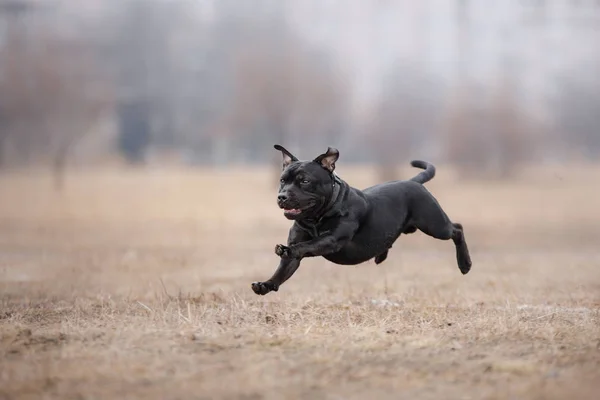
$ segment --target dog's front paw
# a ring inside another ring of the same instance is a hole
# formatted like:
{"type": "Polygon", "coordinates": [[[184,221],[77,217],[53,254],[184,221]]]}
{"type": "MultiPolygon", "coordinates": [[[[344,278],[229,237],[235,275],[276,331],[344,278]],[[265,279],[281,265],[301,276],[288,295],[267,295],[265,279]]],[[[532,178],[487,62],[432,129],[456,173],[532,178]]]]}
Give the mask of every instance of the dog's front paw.
{"type": "Polygon", "coordinates": [[[272,283],[270,282],[253,282],[251,286],[253,291],[258,295],[265,295],[270,292],[273,291],[278,291],[278,287],[272,283]]]}
{"type": "Polygon", "coordinates": [[[290,247],[280,244],[279,244],[275,246],[275,254],[283,258],[291,258],[292,256],[290,247]]]}

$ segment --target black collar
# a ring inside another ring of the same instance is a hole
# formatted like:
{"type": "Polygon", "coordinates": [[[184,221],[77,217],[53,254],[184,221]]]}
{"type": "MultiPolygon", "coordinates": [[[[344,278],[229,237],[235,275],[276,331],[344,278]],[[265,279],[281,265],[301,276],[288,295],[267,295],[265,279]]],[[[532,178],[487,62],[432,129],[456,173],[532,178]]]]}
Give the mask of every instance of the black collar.
{"type": "Polygon", "coordinates": [[[341,180],[333,171],[332,176],[332,186],[333,188],[332,195],[329,202],[325,208],[323,209],[327,210],[326,215],[330,210],[330,209],[338,198],[341,187],[341,180]]]}

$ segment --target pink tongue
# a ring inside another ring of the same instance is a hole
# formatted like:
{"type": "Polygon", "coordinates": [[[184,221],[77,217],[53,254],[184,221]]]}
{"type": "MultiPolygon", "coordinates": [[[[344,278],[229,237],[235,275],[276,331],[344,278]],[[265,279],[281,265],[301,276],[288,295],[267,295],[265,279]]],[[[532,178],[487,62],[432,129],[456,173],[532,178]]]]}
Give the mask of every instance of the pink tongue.
{"type": "Polygon", "coordinates": [[[300,212],[300,210],[298,209],[285,209],[287,210],[283,210],[288,213],[293,213],[295,214],[300,212]]]}

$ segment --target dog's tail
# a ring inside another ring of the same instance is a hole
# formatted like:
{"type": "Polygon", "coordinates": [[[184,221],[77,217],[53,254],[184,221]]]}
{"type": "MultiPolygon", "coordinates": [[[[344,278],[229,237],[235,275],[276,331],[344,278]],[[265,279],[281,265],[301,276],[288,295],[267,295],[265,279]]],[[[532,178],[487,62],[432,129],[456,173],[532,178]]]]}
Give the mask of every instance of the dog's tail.
{"type": "Polygon", "coordinates": [[[417,160],[411,161],[411,166],[425,170],[409,180],[423,184],[427,182],[432,179],[435,175],[436,170],[434,165],[425,161],[417,160]]]}

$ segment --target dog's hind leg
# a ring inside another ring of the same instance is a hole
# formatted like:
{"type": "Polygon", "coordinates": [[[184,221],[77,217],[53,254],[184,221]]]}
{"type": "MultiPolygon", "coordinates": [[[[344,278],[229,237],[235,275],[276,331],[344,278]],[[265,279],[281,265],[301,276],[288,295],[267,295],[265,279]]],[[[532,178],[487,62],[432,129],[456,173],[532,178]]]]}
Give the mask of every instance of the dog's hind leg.
{"type": "Polygon", "coordinates": [[[453,223],[453,232],[452,239],[455,245],[456,249],[456,254],[458,265],[460,270],[463,274],[467,274],[471,270],[472,263],[466,241],[465,240],[463,226],[459,223],[453,223]]]}
{"type": "MultiPolygon", "coordinates": [[[[389,249],[375,257],[374,260],[376,264],[380,264],[386,260],[388,256],[388,253],[389,249]]],[[[416,232],[418,227],[411,225],[407,227],[401,232],[404,234],[411,234],[416,232]]]]}
{"type": "Polygon", "coordinates": [[[452,239],[456,249],[456,255],[458,266],[462,274],[466,274],[470,271],[472,264],[468,248],[465,239],[463,227],[460,223],[452,223],[433,196],[429,195],[420,198],[419,205],[413,209],[411,224],[424,233],[439,240],[448,240],[452,239]]]}

